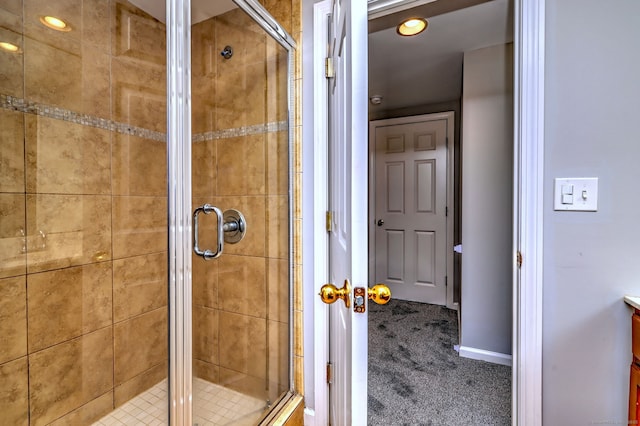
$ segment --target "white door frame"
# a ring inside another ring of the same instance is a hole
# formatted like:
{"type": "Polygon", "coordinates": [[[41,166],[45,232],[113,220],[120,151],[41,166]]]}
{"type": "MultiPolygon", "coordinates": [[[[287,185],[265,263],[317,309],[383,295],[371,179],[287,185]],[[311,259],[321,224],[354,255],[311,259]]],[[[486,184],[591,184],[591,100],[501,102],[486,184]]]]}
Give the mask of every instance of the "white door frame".
{"type": "MultiPolygon", "coordinates": [[[[538,426],[542,424],[542,288],[543,250],[544,116],[545,0],[514,0],[514,211],[513,312],[512,421],[514,425],[538,426]],[[518,252],[522,254],[522,266],[518,268],[516,258],[518,252]]],[[[305,416],[305,425],[327,425],[328,399],[325,383],[326,349],[327,344],[326,307],[319,300],[317,293],[326,275],[319,256],[326,252],[326,235],[322,236],[325,218],[321,200],[317,199],[304,203],[302,217],[313,218],[313,223],[303,229],[303,239],[310,242],[304,245],[303,262],[311,272],[305,280],[305,326],[306,334],[305,363],[312,363],[306,366],[305,385],[308,409],[305,416]]],[[[315,142],[321,141],[321,133],[326,126],[326,119],[321,108],[314,108],[313,116],[303,115],[303,126],[311,126],[314,140],[303,144],[312,166],[308,171],[314,177],[304,180],[302,193],[316,197],[327,181],[322,176],[322,167],[314,166],[313,162],[321,162],[326,153],[315,142]]],[[[315,105],[326,105],[326,92],[321,89],[326,84],[323,73],[326,44],[326,26],[314,16],[312,72],[306,73],[313,81],[315,105]]],[[[314,15],[325,13],[322,5],[330,1],[315,4],[314,15]]]]}
{"type": "Polygon", "coordinates": [[[453,251],[454,241],[453,237],[455,212],[454,203],[454,171],[455,141],[454,122],[459,119],[452,110],[444,112],[424,114],[415,116],[386,119],[370,121],[369,126],[369,254],[369,279],[370,285],[375,285],[375,256],[376,248],[375,239],[376,221],[375,210],[375,196],[376,190],[375,177],[375,129],[382,126],[395,125],[438,120],[447,120],[446,177],[446,201],[449,212],[446,219],[446,269],[445,274],[448,278],[448,284],[446,288],[446,307],[453,309],[458,309],[458,304],[454,303],[453,282],[453,251]]]}

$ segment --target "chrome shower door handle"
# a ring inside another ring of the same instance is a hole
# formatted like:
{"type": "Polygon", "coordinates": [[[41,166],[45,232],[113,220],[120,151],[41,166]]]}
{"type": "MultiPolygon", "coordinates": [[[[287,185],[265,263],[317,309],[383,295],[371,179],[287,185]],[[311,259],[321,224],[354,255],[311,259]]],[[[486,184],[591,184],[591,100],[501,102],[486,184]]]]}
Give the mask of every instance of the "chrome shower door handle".
{"type": "Polygon", "coordinates": [[[220,209],[209,204],[204,204],[204,205],[195,209],[193,216],[193,222],[194,226],[193,235],[193,249],[196,254],[202,257],[206,260],[214,259],[218,257],[222,254],[224,241],[224,232],[223,228],[224,224],[223,214],[220,209]],[[215,251],[208,249],[202,250],[199,248],[198,237],[198,215],[202,212],[209,214],[215,211],[217,218],[217,247],[215,251]]]}

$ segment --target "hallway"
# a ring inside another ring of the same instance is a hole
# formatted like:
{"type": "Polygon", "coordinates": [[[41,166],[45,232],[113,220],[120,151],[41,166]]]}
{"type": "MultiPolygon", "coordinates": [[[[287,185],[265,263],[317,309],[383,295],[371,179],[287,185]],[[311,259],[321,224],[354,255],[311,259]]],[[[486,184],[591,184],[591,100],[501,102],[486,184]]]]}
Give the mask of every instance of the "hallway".
{"type": "Polygon", "coordinates": [[[448,425],[461,424],[484,425],[511,425],[511,367],[459,357],[453,346],[458,344],[458,327],[457,312],[440,306],[391,299],[387,306],[370,304],[369,323],[368,425],[448,425]]]}

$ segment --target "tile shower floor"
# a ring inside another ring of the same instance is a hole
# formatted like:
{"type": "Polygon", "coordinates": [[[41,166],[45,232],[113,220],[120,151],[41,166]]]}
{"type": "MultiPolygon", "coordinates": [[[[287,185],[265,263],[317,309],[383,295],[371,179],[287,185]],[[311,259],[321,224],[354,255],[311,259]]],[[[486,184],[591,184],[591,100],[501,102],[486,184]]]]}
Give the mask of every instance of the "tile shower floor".
{"type": "MultiPolygon", "coordinates": [[[[193,424],[199,426],[240,425],[244,426],[255,425],[260,418],[266,406],[265,401],[254,398],[195,377],[193,383],[194,398],[193,411],[194,409],[193,424]]],[[[167,424],[167,381],[166,379],[129,401],[95,423],[94,426],[136,425],[158,426],[167,424]]]]}

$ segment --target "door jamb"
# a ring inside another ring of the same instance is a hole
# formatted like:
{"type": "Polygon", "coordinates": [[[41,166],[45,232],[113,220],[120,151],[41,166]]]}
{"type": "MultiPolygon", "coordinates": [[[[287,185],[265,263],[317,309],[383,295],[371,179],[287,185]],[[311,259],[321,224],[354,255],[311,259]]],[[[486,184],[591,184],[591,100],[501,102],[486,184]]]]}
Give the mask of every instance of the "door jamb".
{"type": "Polygon", "coordinates": [[[545,48],[545,0],[515,0],[514,13],[514,168],[513,303],[513,314],[512,421],[514,425],[542,425],[542,324],[543,302],[542,294],[543,284],[543,206],[544,184],[544,70],[545,48]]]}
{"type": "Polygon", "coordinates": [[[448,214],[446,220],[446,269],[445,274],[448,280],[446,288],[446,307],[457,310],[458,304],[454,303],[453,266],[454,227],[455,217],[454,194],[454,171],[455,141],[454,120],[458,119],[453,110],[444,112],[433,113],[404,117],[376,120],[369,121],[369,224],[368,228],[369,232],[369,281],[372,286],[375,282],[375,198],[376,194],[375,175],[375,129],[383,125],[391,125],[412,123],[445,119],[447,123],[447,139],[448,137],[446,156],[446,201],[448,209],[448,214]]]}
{"type": "MultiPolygon", "coordinates": [[[[316,293],[329,277],[328,264],[329,241],[326,229],[326,214],[328,210],[328,108],[328,86],[325,74],[325,59],[328,53],[327,49],[328,31],[327,19],[332,9],[332,0],[325,0],[313,5],[313,25],[312,82],[307,88],[313,87],[313,120],[304,119],[304,126],[312,126],[313,144],[304,144],[303,159],[304,170],[302,195],[303,199],[303,217],[312,217],[311,226],[304,226],[304,236],[312,238],[312,243],[303,244],[303,264],[307,266],[303,271],[305,281],[304,285],[305,327],[305,342],[312,340],[312,344],[304,349],[304,363],[313,363],[304,367],[306,405],[312,407],[305,409],[305,425],[329,425],[329,396],[327,380],[327,365],[329,361],[328,327],[329,315],[329,306],[322,302],[316,293]],[[308,401],[308,396],[313,392],[313,401],[308,401]]],[[[303,225],[309,222],[303,220],[303,225]]]]}
{"type": "MultiPolygon", "coordinates": [[[[544,114],[545,0],[514,0],[514,210],[513,309],[512,424],[517,425],[537,426],[542,424],[542,297],[543,248],[544,114]],[[522,267],[518,268],[516,256],[519,251],[523,257],[522,267]]],[[[306,363],[312,363],[306,371],[314,371],[305,377],[307,390],[312,389],[307,402],[313,409],[306,410],[305,424],[326,425],[326,413],[328,409],[328,396],[324,384],[326,379],[323,373],[327,357],[323,356],[327,336],[325,307],[318,309],[318,298],[315,293],[325,275],[318,275],[322,268],[315,265],[314,254],[322,245],[321,241],[316,240],[304,246],[306,251],[315,251],[304,256],[305,264],[313,268],[313,276],[305,284],[305,307],[316,307],[304,312],[308,315],[310,338],[316,346],[304,353],[316,355],[303,358],[306,363]]],[[[315,21],[313,31],[314,85],[325,80],[318,70],[323,68],[326,35],[318,37],[324,26],[315,21]],[[314,63],[320,58],[320,65],[314,63]]],[[[312,232],[304,235],[313,236],[324,224],[324,212],[311,202],[304,210],[303,217],[313,218],[312,232]]],[[[318,109],[314,109],[313,118],[305,120],[305,124],[312,127],[314,132],[326,126],[318,109]]],[[[316,175],[303,188],[303,194],[314,194],[316,175]]],[[[330,1],[314,4],[314,21],[322,9],[318,6],[330,1]]],[[[320,105],[321,98],[315,98],[316,105],[320,105]]],[[[305,143],[310,150],[316,150],[305,143]]],[[[313,166],[314,173],[319,169],[313,166]]]]}

